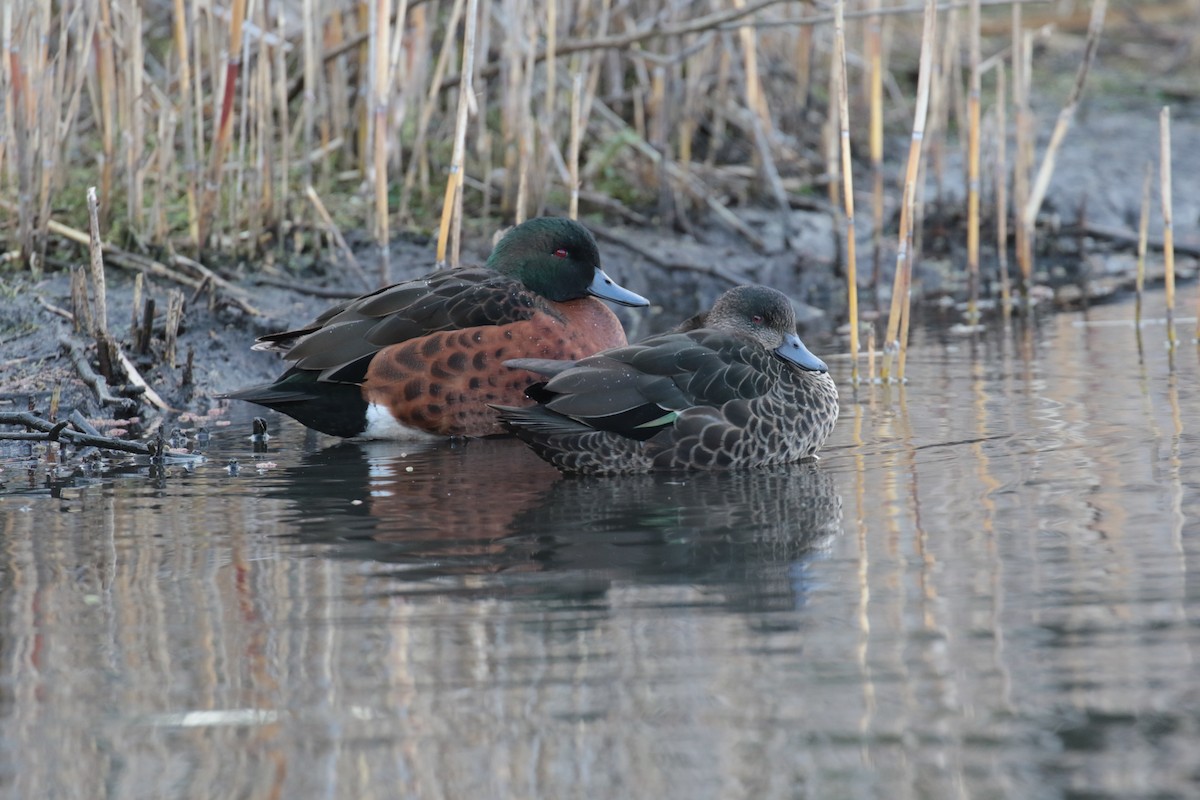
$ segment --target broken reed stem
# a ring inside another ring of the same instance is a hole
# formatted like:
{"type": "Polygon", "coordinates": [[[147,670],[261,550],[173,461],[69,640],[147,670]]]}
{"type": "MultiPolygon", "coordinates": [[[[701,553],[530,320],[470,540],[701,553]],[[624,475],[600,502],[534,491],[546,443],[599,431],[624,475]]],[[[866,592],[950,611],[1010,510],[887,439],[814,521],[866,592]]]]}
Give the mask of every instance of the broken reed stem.
{"type": "Polygon", "coordinates": [[[93,335],[97,343],[98,361],[101,374],[107,379],[111,380],[114,374],[115,349],[109,336],[107,324],[107,308],[106,285],[100,233],[98,201],[95,187],[89,187],[87,191],[87,201],[89,217],[89,261],[91,277],[95,293],[95,307],[93,317],[93,335]]]}
{"type": "Polygon", "coordinates": [[[449,266],[454,267],[459,266],[461,241],[462,191],[466,134],[470,108],[473,97],[472,78],[474,70],[475,41],[478,16],[478,0],[467,0],[466,19],[453,152],[444,196],[437,249],[437,262],[445,266],[448,238],[451,244],[449,266]]]}
{"type": "MultiPolygon", "coordinates": [[[[390,281],[388,193],[387,146],[389,136],[388,115],[390,91],[389,46],[390,1],[386,0],[376,0],[374,7],[375,24],[372,29],[374,56],[372,64],[373,101],[374,107],[373,134],[373,161],[372,178],[374,182],[375,237],[380,256],[379,275],[380,285],[387,285],[390,281]]],[[[403,27],[404,19],[399,17],[396,25],[403,27]]]]}
{"type": "Polygon", "coordinates": [[[230,15],[230,35],[226,60],[225,82],[218,127],[210,157],[209,166],[200,206],[198,236],[200,247],[204,246],[211,232],[223,171],[225,155],[228,149],[232,129],[234,100],[242,59],[242,34],[247,0],[233,0],[230,15]]]}
{"type": "Polygon", "coordinates": [[[1055,165],[1056,154],[1069,128],[1097,49],[1106,11],[1107,0],[1094,0],[1085,43],[1084,54],[1076,74],[1075,81],[1064,105],[1060,112],[1054,129],[1028,198],[1022,211],[1022,222],[1028,236],[1032,237],[1037,214],[1046,194],[1055,165]]]}
{"type": "Polygon", "coordinates": [[[895,276],[880,376],[885,382],[891,378],[892,359],[899,351],[900,361],[896,377],[898,381],[904,381],[904,362],[906,351],[907,324],[902,322],[909,315],[912,260],[912,231],[917,189],[916,183],[920,164],[926,117],[928,109],[936,35],[937,0],[926,0],[920,56],[916,105],[905,180],[895,276]]]}
{"type": "Polygon", "coordinates": [[[968,201],[967,260],[969,287],[967,322],[972,325],[979,321],[978,299],[979,277],[980,201],[980,129],[981,123],[980,24],[980,0],[971,0],[969,10],[968,33],[969,39],[970,81],[968,97],[968,201]]]}
{"type": "Polygon", "coordinates": [[[1174,321],[1175,293],[1172,185],[1170,124],[1170,106],[1164,106],[1160,113],[1160,178],[1161,206],[1163,222],[1163,245],[1168,347],[1174,349],[1177,344],[1177,340],[1174,321]]]}
{"type": "Polygon", "coordinates": [[[835,54],[833,67],[837,74],[840,128],[841,166],[844,187],[843,196],[846,219],[846,251],[848,306],[850,333],[851,380],[856,386],[860,380],[858,367],[859,348],[856,244],[853,181],[849,127],[848,77],[846,66],[844,18],[844,0],[835,0],[835,54]]]}
{"type": "Polygon", "coordinates": [[[1148,160],[1145,167],[1142,191],[1142,198],[1139,222],[1137,246],[1136,283],[1135,326],[1140,327],[1141,323],[1144,286],[1145,260],[1147,249],[1151,194],[1152,174],[1152,163],[1148,160]]]}
{"type": "Polygon", "coordinates": [[[997,138],[995,181],[995,209],[997,265],[1000,277],[1002,313],[1007,320],[1011,312],[1011,287],[1009,271],[1007,246],[1009,213],[1007,185],[1008,178],[1007,161],[1007,98],[1006,75],[1004,64],[999,62],[996,71],[996,96],[997,138]]]}

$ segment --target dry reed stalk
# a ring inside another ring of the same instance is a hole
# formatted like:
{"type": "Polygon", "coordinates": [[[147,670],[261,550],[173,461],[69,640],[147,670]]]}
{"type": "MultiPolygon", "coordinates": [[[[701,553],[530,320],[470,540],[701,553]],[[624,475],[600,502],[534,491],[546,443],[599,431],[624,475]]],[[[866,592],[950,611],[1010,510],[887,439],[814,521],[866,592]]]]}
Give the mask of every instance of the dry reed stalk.
{"type": "Polygon", "coordinates": [[[199,218],[199,241],[202,248],[205,244],[212,229],[224,166],[225,154],[228,149],[234,114],[234,96],[242,61],[242,39],[246,0],[233,0],[230,17],[228,47],[224,80],[224,89],[220,109],[219,122],[210,156],[205,186],[201,198],[199,218]]]}
{"type": "Polygon", "coordinates": [[[1032,241],[1037,214],[1045,197],[1055,165],[1056,154],[1069,128],[1097,49],[1106,11],[1107,0],[1094,0],[1086,37],[1084,54],[1068,97],[1060,112],[1054,129],[1028,197],[1021,211],[1021,224],[1025,231],[1027,243],[1032,241]]]}
{"type": "MultiPolygon", "coordinates": [[[[876,309],[879,304],[879,289],[882,278],[882,238],[884,207],[883,180],[883,79],[882,56],[882,26],[880,17],[877,13],[866,18],[866,54],[868,61],[869,147],[872,181],[872,271],[871,286],[876,309]]],[[[880,11],[880,0],[870,0],[869,9],[875,12],[880,11]]],[[[811,30],[811,26],[806,26],[801,30],[811,30]]]]}
{"type": "MultiPolygon", "coordinates": [[[[813,35],[815,26],[809,25],[801,25],[798,30],[797,41],[795,49],[796,94],[797,106],[801,108],[807,108],[811,90],[813,51],[813,35]]],[[[800,13],[802,17],[812,0],[806,0],[800,4],[800,13]]],[[[874,4],[879,0],[872,0],[874,4]]]]}
{"type": "Polygon", "coordinates": [[[578,212],[580,183],[579,174],[579,161],[582,132],[581,106],[583,89],[583,72],[577,72],[573,75],[572,84],[568,157],[569,183],[569,202],[568,215],[570,219],[578,219],[578,212]]]}
{"type": "MultiPolygon", "coordinates": [[[[558,0],[545,0],[545,33],[544,104],[539,115],[540,125],[540,146],[535,163],[536,167],[535,186],[545,186],[548,170],[548,160],[555,141],[553,125],[556,110],[557,32],[557,14],[558,0]]],[[[538,192],[537,206],[535,215],[540,215],[544,211],[545,191],[538,192]]]]}
{"type": "Polygon", "coordinates": [[[130,337],[131,341],[137,342],[140,338],[140,327],[139,310],[142,305],[142,301],[144,278],[144,273],[139,273],[135,275],[131,306],[131,316],[132,320],[131,324],[130,337]]]}
{"type": "Polygon", "coordinates": [[[1170,107],[1165,105],[1160,113],[1160,185],[1163,234],[1164,276],[1165,285],[1167,332],[1168,346],[1174,350],[1177,344],[1174,316],[1175,302],[1175,273],[1174,256],[1171,152],[1170,107]]]}
{"type": "Polygon", "coordinates": [[[155,241],[166,242],[170,233],[167,216],[168,199],[166,193],[168,178],[172,173],[175,153],[175,133],[178,119],[174,107],[158,88],[154,87],[159,107],[157,134],[158,143],[156,152],[157,178],[155,182],[152,207],[152,213],[155,241]]]}
{"type": "Polygon", "coordinates": [[[475,42],[478,17],[478,0],[468,0],[467,4],[461,73],[452,158],[443,203],[437,250],[437,260],[440,266],[446,263],[447,238],[450,243],[449,267],[457,267],[460,262],[462,209],[462,190],[467,126],[473,97],[472,80],[474,72],[475,42]]]}
{"type": "Polygon", "coordinates": [[[1152,163],[1147,161],[1144,174],[1137,243],[1135,325],[1140,328],[1144,286],[1145,262],[1147,247],[1151,194],[1152,172],[1152,163]]]}
{"type": "Polygon", "coordinates": [[[279,148],[279,190],[275,196],[279,213],[274,216],[276,220],[287,214],[290,197],[289,188],[290,184],[291,154],[290,116],[287,99],[288,89],[286,64],[285,35],[285,17],[282,9],[278,10],[276,27],[280,43],[274,48],[275,56],[275,105],[278,114],[277,137],[279,148]]]}
{"type": "MultiPolygon", "coordinates": [[[[489,124],[485,121],[475,126],[475,155],[482,178],[481,218],[488,220],[491,216],[491,209],[493,186],[493,165],[492,138],[489,124]]],[[[485,59],[475,59],[476,74],[471,81],[476,88],[476,101],[479,108],[486,110],[490,107],[489,86],[487,82],[477,77],[479,71],[485,59]]],[[[478,43],[478,53],[490,53],[492,27],[487,7],[481,10],[483,20],[477,33],[478,43]]]]}
{"type": "Polygon", "coordinates": [[[891,379],[892,359],[898,350],[900,359],[896,379],[903,382],[906,351],[907,319],[909,313],[912,260],[912,233],[918,174],[932,79],[933,53],[936,42],[937,0],[926,0],[921,45],[916,106],[905,180],[896,268],[880,376],[885,382],[891,379]]]}
{"type": "Polygon", "coordinates": [[[12,108],[13,99],[10,89],[12,82],[10,71],[17,63],[17,58],[13,51],[12,26],[13,3],[5,3],[0,12],[0,94],[5,112],[0,118],[0,185],[2,185],[6,174],[5,165],[7,150],[7,144],[12,138],[11,122],[13,117],[12,108]]]}
{"type": "Polygon", "coordinates": [[[144,222],[144,184],[145,170],[142,164],[145,138],[144,101],[144,77],[143,30],[140,0],[127,0],[125,4],[125,44],[126,52],[122,54],[122,65],[126,71],[126,89],[123,93],[123,101],[126,106],[126,124],[122,126],[124,145],[127,189],[126,206],[126,216],[134,231],[142,230],[144,222]]]}
{"type": "Polygon", "coordinates": [[[1006,112],[1007,98],[1006,74],[1003,62],[997,64],[996,79],[996,97],[997,143],[995,173],[995,207],[997,268],[1000,275],[1002,313],[1007,318],[1011,312],[1011,288],[1009,271],[1007,242],[1008,236],[1008,216],[1009,212],[1007,190],[1008,175],[1007,164],[1007,116],[1006,112]]]}
{"type": "MultiPolygon", "coordinates": [[[[379,281],[381,286],[390,283],[389,231],[387,145],[390,135],[388,120],[390,89],[389,49],[389,0],[376,0],[373,6],[373,20],[371,45],[373,52],[371,79],[372,83],[372,105],[373,165],[370,173],[374,188],[374,234],[379,254],[379,281]]],[[[403,28],[403,16],[398,16],[397,26],[403,28]]]]}
{"type": "MultiPolygon", "coordinates": [[[[527,217],[529,201],[530,164],[534,147],[532,126],[522,121],[518,123],[517,142],[517,190],[514,215],[516,225],[522,223],[527,217]]],[[[527,115],[532,104],[532,96],[536,49],[533,44],[536,40],[536,21],[530,12],[526,30],[525,42],[527,47],[522,74],[522,79],[516,99],[516,107],[522,110],[522,120],[527,115]]]]}
{"type": "Polygon", "coordinates": [[[1019,29],[1019,6],[1014,6],[1013,100],[1015,115],[1015,154],[1013,184],[1013,201],[1016,256],[1021,277],[1021,290],[1024,303],[1027,309],[1030,303],[1033,277],[1032,238],[1022,220],[1023,210],[1026,206],[1030,192],[1029,182],[1033,159],[1033,121],[1028,104],[1032,51],[1032,37],[1019,29]]]}
{"type": "Polygon", "coordinates": [[[837,69],[831,69],[829,73],[828,94],[830,98],[828,112],[822,130],[822,141],[826,166],[828,202],[833,209],[842,206],[841,195],[839,148],[839,108],[835,100],[839,93],[838,74],[837,69]]]}
{"type": "MultiPolygon", "coordinates": [[[[761,81],[758,63],[758,39],[754,28],[747,25],[738,26],[738,34],[741,41],[745,82],[745,100],[747,109],[757,116],[766,134],[770,134],[773,129],[770,115],[761,81]]],[[[733,0],[734,10],[743,11],[746,6],[746,0],[733,0]]]]}
{"type": "MultiPolygon", "coordinates": [[[[940,44],[940,51],[935,58],[925,144],[926,157],[924,169],[932,169],[935,195],[934,203],[936,213],[941,214],[945,204],[945,162],[946,140],[950,129],[951,107],[951,85],[954,73],[953,63],[958,41],[959,30],[957,9],[951,9],[948,14],[944,37],[940,44]]],[[[918,197],[914,222],[914,234],[919,251],[924,230],[925,207],[918,197]]],[[[921,187],[925,185],[922,178],[921,187]]]]}
{"type": "Polygon", "coordinates": [[[336,137],[341,132],[349,130],[352,113],[345,51],[341,48],[347,43],[343,15],[343,10],[335,7],[329,13],[324,27],[323,48],[328,57],[323,61],[325,85],[327,87],[328,105],[327,120],[331,130],[330,137],[336,137]]]}
{"type": "Polygon", "coordinates": [[[251,242],[259,242],[260,226],[269,226],[281,217],[275,206],[274,176],[275,166],[270,154],[274,151],[276,141],[281,137],[276,135],[272,123],[275,117],[274,64],[268,37],[261,32],[267,31],[270,23],[264,5],[257,5],[258,50],[255,66],[255,88],[256,100],[254,104],[254,147],[256,186],[251,207],[254,213],[251,242]]]}
{"type": "MultiPolygon", "coordinates": [[[[410,153],[410,157],[401,196],[400,213],[401,218],[407,218],[409,211],[409,200],[417,179],[419,166],[428,161],[427,142],[429,129],[433,115],[438,106],[437,88],[441,82],[441,78],[448,66],[451,53],[455,43],[454,37],[446,35],[432,74],[427,95],[423,97],[416,134],[410,153]]],[[[463,0],[455,0],[445,30],[455,30],[463,9],[463,0]]]]}
{"type": "Polygon", "coordinates": [[[259,209],[256,201],[247,205],[246,199],[255,197],[253,185],[257,171],[251,161],[252,145],[249,128],[257,103],[251,92],[256,86],[256,77],[250,57],[250,37],[243,37],[241,62],[244,66],[240,74],[240,107],[243,111],[238,116],[238,126],[236,155],[233,159],[233,176],[231,200],[227,205],[228,212],[228,229],[235,230],[242,226],[242,234],[234,239],[235,248],[239,242],[246,244],[252,252],[258,241],[259,209]]]}
{"type": "Polygon", "coordinates": [[[859,347],[856,240],[851,144],[849,129],[849,93],[845,45],[844,0],[835,0],[835,55],[832,68],[837,75],[840,128],[841,164],[844,187],[843,196],[845,204],[846,226],[846,264],[850,336],[851,380],[856,386],[859,382],[859,347]]]}
{"type": "MultiPolygon", "coordinates": [[[[30,100],[32,96],[24,60],[21,56],[22,43],[13,41],[11,26],[11,10],[6,7],[5,22],[5,44],[4,63],[8,66],[10,91],[4,96],[7,105],[5,118],[11,120],[13,149],[13,156],[18,194],[23,198],[32,191],[35,153],[31,152],[33,144],[29,129],[32,125],[30,100]]],[[[18,228],[18,244],[23,260],[28,263],[36,278],[38,274],[38,263],[35,259],[34,234],[35,222],[31,203],[22,201],[17,206],[18,228]]],[[[22,22],[19,18],[18,29],[22,22]]]]}
{"type": "Polygon", "coordinates": [[[978,322],[980,211],[980,129],[981,121],[980,26],[980,0],[970,0],[968,23],[970,77],[968,99],[968,219],[967,237],[969,285],[967,320],[972,325],[978,322]]]}
{"type": "Polygon", "coordinates": [[[313,153],[316,147],[315,136],[317,110],[317,80],[318,66],[320,62],[316,35],[318,30],[315,4],[317,0],[302,0],[302,51],[304,82],[303,87],[303,117],[302,126],[305,158],[302,159],[303,168],[302,179],[305,186],[314,184],[312,160],[306,155],[313,153]]]}
{"type": "Polygon", "coordinates": [[[97,33],[96,51],[98,88],[100,97],[100,114],[98,122],[100,128],[102,155],[99,198],[101,216],[106,227],[112,205],[113,171],[115,164],[116,100],[116,75],[113,39],[113,22],[109,3],[100,3],[100,23],[97,33]]]}
{"type": "Polygon", "coordinates": [[[668,119],[669,113],[666,86],[666,69],[660,63],[652,70],[650,110],[651,108],[650,142],[664,157],[659,163],[654,182],[658,191],[657,211],[659,218],[669,225],[672,217],[671,199],[672,195],[672,187],[665,174],[665,162],[671,158],[671,153],[668,132],[668,119]]]}

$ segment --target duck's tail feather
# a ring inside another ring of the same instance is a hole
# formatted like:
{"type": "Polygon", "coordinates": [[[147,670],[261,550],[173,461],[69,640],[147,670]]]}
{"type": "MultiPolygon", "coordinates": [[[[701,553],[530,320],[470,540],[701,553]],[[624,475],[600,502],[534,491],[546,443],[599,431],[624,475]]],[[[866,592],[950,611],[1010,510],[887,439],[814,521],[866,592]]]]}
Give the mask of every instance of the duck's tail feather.
{"type": "Polygon", "coordinates": [[[359,384],[318,381],[309,373],[293,370],[273,383],[257,385],[235,391],[219,397],[247,401],[275,410],[292,417],[308,427],[330,435],[347,438],[359,435],[365,430],[367,406],[359,384]]]}

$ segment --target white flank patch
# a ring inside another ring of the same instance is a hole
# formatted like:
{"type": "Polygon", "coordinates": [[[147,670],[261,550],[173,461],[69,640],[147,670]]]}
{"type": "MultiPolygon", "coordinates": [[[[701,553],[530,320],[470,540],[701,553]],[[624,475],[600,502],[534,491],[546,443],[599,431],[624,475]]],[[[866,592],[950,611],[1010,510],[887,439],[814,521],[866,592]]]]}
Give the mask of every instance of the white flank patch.
{"type": "Polygon", "coordinates": [[[355,438],[427,441],[443,439],[445,437],[403,424],[394,418],[385,406],[373,403],[369,403],[367,408],[366,415],[367,424],[365,430],[355,438]]]}

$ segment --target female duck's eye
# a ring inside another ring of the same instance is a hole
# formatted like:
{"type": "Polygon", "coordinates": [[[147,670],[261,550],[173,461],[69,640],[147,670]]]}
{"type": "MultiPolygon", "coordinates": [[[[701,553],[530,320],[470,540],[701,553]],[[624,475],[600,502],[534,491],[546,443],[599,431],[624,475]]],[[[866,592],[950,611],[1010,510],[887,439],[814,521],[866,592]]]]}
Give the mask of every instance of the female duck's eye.
{"type": "Polygon", "coordinates": [[[756,325],[762,325],[764,322],[764,316],[755,314],[751,318],[752,323],[756,325]]]}
{"type": "Polygon", "coordinates": [[[553,254],[556,258],[564,259],[568,257],[568,253],[566,249],[558,248],[553,254]]]}

